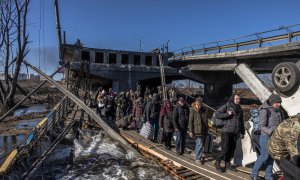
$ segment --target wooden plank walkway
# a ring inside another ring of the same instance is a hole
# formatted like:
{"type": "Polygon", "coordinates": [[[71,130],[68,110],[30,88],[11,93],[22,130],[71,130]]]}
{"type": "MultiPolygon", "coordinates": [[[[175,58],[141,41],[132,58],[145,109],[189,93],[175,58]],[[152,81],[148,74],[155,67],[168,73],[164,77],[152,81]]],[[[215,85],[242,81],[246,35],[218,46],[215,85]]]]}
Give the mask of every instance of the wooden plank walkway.
{"type": "Polygon", "coordinates": [[[194,160],[194,156],[190,154],[176,155],[174,147],[170,150],[166,150],[162,144],[158,144],[151,141],[142,137],[135,131],[129,130],[130,131],[121,130],[121,135],[134,146],[141,151],[142,154],[148,153],[148,156],[154,156],[154,158],[159,159],[161,165],[168,171],[172,174],[180,179],[213,179],[220,180],[224,179],[229,180],[234,180],[249,179],[250,175],[251,169],[243,167],[237,167],[238,172],[226,171],[226,173],[219,173],[215,170],[214,163],[214,159],[211,157],[207,157],[204,165],[197,165],[194,160]]]}

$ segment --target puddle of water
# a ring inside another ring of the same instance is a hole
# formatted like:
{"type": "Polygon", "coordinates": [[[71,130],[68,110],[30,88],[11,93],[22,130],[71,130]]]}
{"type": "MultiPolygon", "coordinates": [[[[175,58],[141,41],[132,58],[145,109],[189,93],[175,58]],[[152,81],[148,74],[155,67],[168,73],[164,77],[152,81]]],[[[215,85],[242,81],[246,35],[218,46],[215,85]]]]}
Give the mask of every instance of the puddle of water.
{"type": "Polygon", "coordinates": [[[42,119],[35,119],[33,120],[21,122],[18,123],[16,127],[18,129],[31,129],[35,127],[41,120],[42,119]]]}
{"type": "MultiPolygon", "coordinates": [[[[19,134],[17,135],[5,135],[7,136],[1,135],[0,138],[0,164],[2,164],[5,158],[3,159],[2,157],[13,149],[17,145],[18,145],[23,142],[24,142],[25,138],[29,137],[28,136],[28,134],[19,134]]],[[[18,122],[19,123],[15,126],[16,130],[17,132],[19,128],[21,130],[27,129],[28,130],[32,129],[39,123],[41,119],[35,119],[33,120],[24,121],[18,122]]]]}
{"type": "Polygon", "coordinates": [[[49,109],[48,105],[44,104],[36,104],[38,105],[34,105],[26,108],[18,109],[14,112],[14,116],[20,116],[30,114],[30,113],[41,112],[49,111],[49,109]]]}
{"type": "Polygon", "coordinates": [[[27,136],[28,135],[15,135],[11,136],[0,136],[0,164],[2,164],[5,159],[5,158],[2,157],[8,152],[10,152],[11,149],[17,144],[18,144],[24,140],[27,136]]]}

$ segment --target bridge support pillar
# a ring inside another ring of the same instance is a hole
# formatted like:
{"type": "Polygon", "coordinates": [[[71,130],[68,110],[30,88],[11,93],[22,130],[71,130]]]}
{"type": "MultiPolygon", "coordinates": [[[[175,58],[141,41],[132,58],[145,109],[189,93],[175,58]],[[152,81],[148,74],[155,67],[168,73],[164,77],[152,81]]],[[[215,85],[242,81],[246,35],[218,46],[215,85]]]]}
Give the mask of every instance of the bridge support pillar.
{"type": "Polygon", "coordinates": [[[104,64],[108,64],[109,62],[109,53],[108,52],[104,52],[104,57],[102,58],[104,58],[103,62],[104,64]]]}
{"type": "Polygon", "coordinates": [[[119,92],[120,90],[120,89],[119,85],[120,87],[119,80],[113,80],[112,85],[113,91],[115,92],[119,92]]]}
{"type": "Polygon", "coordinates": [[[211,106],[215,107],[216,106],[223,105],[221,104],[225,103],[232,93],[233,89],[233,87],[231,83],[225,84],[217,83],[219,84],[206,84],[204,85],[204,89],[205,103],[206,103],[211,106]]]}
{"type": "Polygon", "coordinates": [[[117,59],[116,64],[120,65],[121,63],[122,65],[122,54],[121,53],[117,53],[117,59]]]}

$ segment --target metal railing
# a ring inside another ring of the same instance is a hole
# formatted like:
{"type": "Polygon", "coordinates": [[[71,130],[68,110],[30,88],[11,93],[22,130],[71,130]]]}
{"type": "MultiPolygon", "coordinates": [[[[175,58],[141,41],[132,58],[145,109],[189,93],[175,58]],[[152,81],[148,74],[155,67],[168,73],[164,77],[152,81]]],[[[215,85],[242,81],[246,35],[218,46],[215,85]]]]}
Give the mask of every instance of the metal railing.
{"type": "Polygon", "coordinates": [[[0,158],[6,160],[0,166],[0,175],[5,176],[8,172],[10,169],[18,159],[25,156],[41,141],[43,137],[45,137],[46,133],[51,130],[54,126],[56,124],[64,117],[66,117],[70,103],[70,102],[69,98],[65,97],[52,109],[52,110],[49,114],[38,123],[30,134],[25,137],[21,142],[9,150],[1,154],[5,154],[0,158]]]}
{"type": "MultiPolygon", "coordinates": [[[[189,46],[178,49],[174,51],[174,55],[168,60],[175,60],[187,55],[192,55],[205,54],[210,51],[216,51],[220,54],[222,50],[232,48],[236,51],[240,50],[240,47],[252,45],[258,45],[259,48],[263,46],[264,43],[269,43],[275,41],[283,40],[287,39],[289,41],[287,42],[292,42],[293,38],[300,36],[300,24],[293,24],[295,25],[285,26],[281,26],[278,28],[267,31],[260,32],[244,36],[217,41],[210,42],[201,44],[199,45],[189,46]],[[270,33],[282,31],[285,31],[285,33],[273,36],[271,36],[263,38],[263,35],[270,33]],[[246,38],[253,38],[250,40],[244,41],[240,41],[241,39],[245,39],[246,38]],[[290,29],[295,27],[299,29],[296,32],[290,29]],[[223,45],[219,45],[222,44],[223,42],[223,45]]],[[[295,40],[298,41],[298,39],[295,40]]]]}

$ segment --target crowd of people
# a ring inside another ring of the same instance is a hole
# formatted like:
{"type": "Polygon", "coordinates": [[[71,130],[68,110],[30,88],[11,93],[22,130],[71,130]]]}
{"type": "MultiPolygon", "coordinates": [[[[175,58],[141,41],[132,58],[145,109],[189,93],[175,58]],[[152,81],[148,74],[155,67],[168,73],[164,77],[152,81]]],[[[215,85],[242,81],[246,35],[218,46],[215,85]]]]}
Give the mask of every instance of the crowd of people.
{"type": "MultiPolygon", "coordinates": [[[[97,113],[108,120],[118,122],[119,126],[125,129],[133,129],[139,131],[145,122],[149,122],[154,130],[152,141],[157,142],[158,132],[161,128],[164,136],[164,145],[167,150],[171,150],[171,142],[174,133],[176,136],[175,146],[177,155],[181,155],[185,153],[186,137],[188,135],[195,140],[195,163],[201,165],[205,163],[203,155],[204,142],[209,130],[207,112],[200,96],[196,97],[190,107],[186,102],[184,96],[176,96],[175,88],[171,88],[168,92],[168,98],[162,101],[162,93],[159,89],[156,93],[152,93],[147,87],[143,97],[140,92],[128,91],[117,94],[110,88],[107,92],[99,87],[96,97],[98,105],[97,109],[97,113]]],[[[281,166],[287,159],[290,165],[299,170],[300,161],[299,154],[299,139],[300,125],[298,116],[284,120],[285,118],[281,108],[281,97],[273,93],[262,106],[259,115],[260,122],[259,149],[258,157],[253,166],[251,175],[251,179],[258,179],[259,170],[264,168],[265,172],[265,179],[273,179],[272,167],[275,159],[281,166]]],[[[236,147],[237,141],[239,138],[243,139],[245,135],[244,118],[242,109],[240,105],[241,97],[237,94],[233,94],[226,103],[218,108],[214,113],[215,117],[224,121],[224,126],[220,128],[221,132],[221,149],[215,158],[215,167],[218,172],[222,173],[228,170],[236,172],[237,170],[231,163],[236,147]],[[221,160],[225,161],[225,166],[221,167],[221,160]]],[[[293,172],[289,171],[291,168],[282,167],[284,173],[286,173],[286,177],[294,177],[293,172]]]]}

